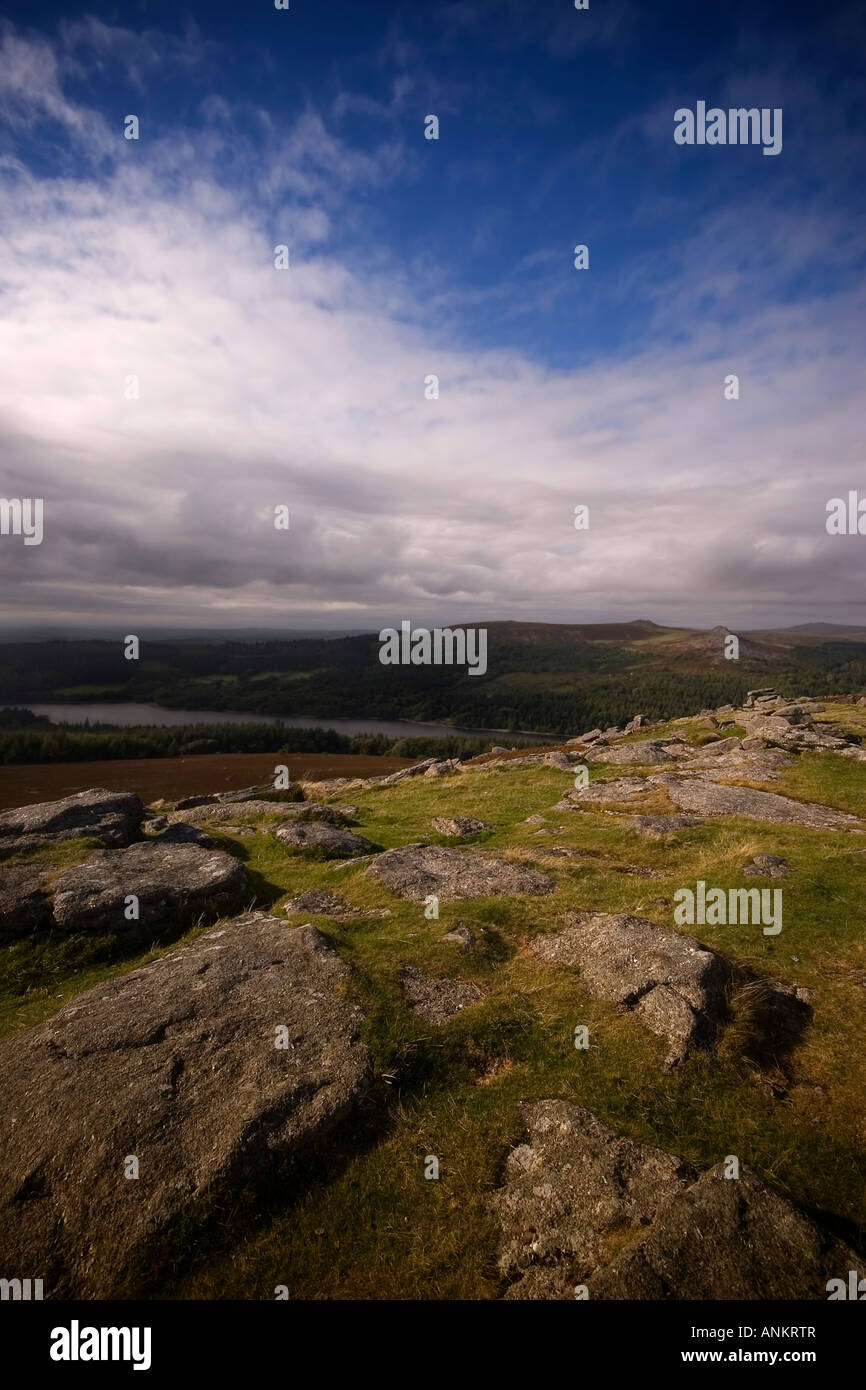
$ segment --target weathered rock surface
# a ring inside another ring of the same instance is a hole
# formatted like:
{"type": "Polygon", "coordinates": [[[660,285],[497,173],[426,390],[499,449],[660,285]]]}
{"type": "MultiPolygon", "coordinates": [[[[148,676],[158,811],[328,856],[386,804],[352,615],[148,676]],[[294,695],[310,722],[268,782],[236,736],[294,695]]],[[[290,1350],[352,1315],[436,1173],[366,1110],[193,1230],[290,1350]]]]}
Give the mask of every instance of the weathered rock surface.
{"type": "Polygon", "coordinates": [[[701,818],[693,816],[661,815],[648,815],[631,817],[631,824],[638,834],[650,838],[660,836],[702,824],[701,818]]]}
{"type": "Polygon", "coordinates": [[[323,889],[309,889],[290,899],[285,905],[285,912],[290,913],[301,913],[315,915],[326,915],[334,918],[348,919],[384,917],[392,915],[390,909],[361,909],[353,906],[338,895],[323,889]]]}
{"type": "Polygon", "coordinates": [[[575,1284],[584,1283],[605,1260],[610,1241],[630,1228],[637,1231],[653,1219],[662,1201],[694,1180],[694,1171],[681,1160],[661,1150],[636,1143],[615,1133],[588,1111],[563,1101],[548,1100],[522,1106],[529,1140],[512,1150],[506,1162],[505,1184],[491,1200],[501,1229],[499,1264],[501,1275],[510,1282],[507,1299],[574,1298],[575,1284]]]}
{"type": "Polygon", "coordinates": [[[464,922],[458,921],[452,929],[442,935],[442,940],[456,945],[462,953],[468,952],[472,947],[474,942],[473,930],[464,922]]]}
{"type": "Polygon", "coordinates": [[[148,965],[84,993],[43,1024],[0,1044],[0,1100],[5,1118],[0,1146],[0,1245],[10,1269],[38,1270],[51,1297],[104,1298],[115,1292],[131,1261],[199,1199],[267,1176],[281,1160],[296,1155],[350,1112],[370,1081],[370,1055],[359,1040],[360,1012],[341,996],[349,970],[311,925],[292,929],[267,914],[252,913],[148,965]],[[126,1156],[138,1157],[140,1177],[132,1181],[123,1176],[126,1156]],[[289,1047],[276,1048],[276,1028],[286,1027],[289,1047]]]}
{"type": "Polygon", "coordinates": [[[60,873],[54,881],[54,922],[66,931],[151,933],[167,927],[185,926],[202,916],[212,920],[247,906],[254,895],[246,868],[230,855],[192,845],[166,844],[157,839],[135,844],[123,850],[96,851],[84,862],[60,873]],[[139,919],[130,921],[124,917],[126,896],[135,895],[139,901],[139,919]]]}
{"type": "Polygon", "coordinates": [[[342,806],[309,802],[299,802],[279,807],[285,820],[295,822],[317,821],[339,826],[347,824],[357,815],[358,807],[346,805],[342,806]]]}
{"type": "Polygon", "coordinates": [[[625,743],[598,749],[594,747],[588,751],[587,755],[590,761],[598,763],[644,765],[677,761],[667,746],[656,740],[642,740],[630,743],[625,743]]]}
{"type": "Polygon", "coordinates": [[[544,764],[546,754],[539,753],[516,757],[508,756],[508,757],[489,760],[483,764],[468,764],[469,767],[482,767],[486,770],[502,767],[510,771],[529,766],[540,766],[544,764]]]}
{"type": "Polygon", "coordinates": [[[725,816],[739,816],[784,824],[791,824],[820,829],[861,828],[863,824],[855,816],[818,804],[799,802],[775,793],[761,791],[746,787],[721,785],[700,779],[682,779],[661,774],[654,781],[665,788],[670,799],[681,809],[708,817],[725,816]]]}
{"type": "Polygon", "coordinates": [[[670,1048],[664,1063],[666,1070],[681,1061],[694,1049],[711,1046],[724,1010],[726,989],[731,970],[721,958],[695,940],[641,918],[623,914],[572,914],[566,916],[566,929],[534,939],[531,952],[537,959],[579,968],[581,982],[593,996],[610,1000],[631,1011],[652,1031],[666,1039],[670,1048]]]}
{"type": "Polygon", "coordinates": [[[366,872],[367,876],[375,877],[396,896],[421,901],[433,893],[445,902],[487,896],[513,896],[520,893],[545,894],[553,891],[555,884],[550,877],[521,863],[512,862],[477,851],[416,844],[386,851],[377,856],[366,872]]]}
{"type": "Polygon", "coordinates": [[[206,848],[214,848],[216,844],[213,838],[200,828],[183,822],[176,822],[166,827],[157,837],[159,844],[194,844],[206,848]]]}
{"type": "Polygon", "coordinates": [[[742,743],[741,739],[737,737],[725,737],[707,743],[694,750],[696,755],[708,758],[715,758],[739,749],[742,743]]]}
{"type": "Polygon", "coordinates": [[[561,770],[569,771],[578,758],[577,754],[571,754],[558,750],[554,750],[543,755],[542,761],[542,765],[551,767],[561,770]]]}
{"type": "Polygon", "coordinates": [[[578,810],[585,805],[630,805],[647,798],[653,791],[652,785],[641,778],[624,777],[588,783],[587,787],[571,789],[567,794],[553,809],[558,810],[578,810]]]}
{"type": "Polygon", "coordinates": [[[744,703],[744,709],[750,709],[763,702],[775,702],[781,698],[773,687],[767,687],[748,691],[744,703]]]}
{"type": "Polygon", "coordinates": [[[790,870],[786,860],[781,856],[770,854],[759,854],[754,856],[753,860],[743,868],[743,875],[748,877],[757,876],[769,877],[776,879],[785,877],[790,870]]]}
{"type": "Polygon", "coordinates": [[[367,785],[388,786],[394,785],[407,778],[422,775],[439,760],[431,757],[419,763],[384,776],[366,779],[367,785]]]}
{"type": "Polygon", "coordinates": [[[256,800],[227,804],[212,802],[182,811],[176,811],[168,817],[170,823],[181,823],[198,826],[242,823],[258,819],[263,816],[285,818],[289,806],[273,801],[256,800]]]}
{"type": "Polygon", "coordinates": [[[360,910],[353,907],[340,896],[323,889],[308,889],[287,901],[284,910],[289,913],[308,913],[314,915],[324,915],[341,917],[360,916],[360,910]]]}
{"type": "Polygon", "coordinates": [[[505,1186],[492,1198],[501,1229],[500,1271],[511,1283],[504,1296],[509,1299],[574,1299],[576,1285],[585,1284],[590,1299],[673,1299],[680,1300],[827,1299],[826,1283],[862,1263],[862,1257],[761,1181],[747,1166],[741,1165],[739,1178],[725,1179],[723,1163],[701,1175],[673,1155],[619,1136],[586,1110],[563,1101],[544,1101],[523,1107],[529,1139],[508,1155],[505,1186]]]}
{"type": "Polygon", "coordinates": [[[291,803],[303,801],[304,793],[301,783],[291,782],[288,786],[277,791],[271,783],[265,783],[241,789],[225,792],[218,794],[218,799],[221,804],[243,803],[253,800],[271,800],[279,804],[286,802],[291,803]]]}
{"type": "Polygon", "coordinates": [[[81,838],[94,838],[107,847],[124,846],[136,837],[143,814],[143,807],[139,798],[132,793],[93,789],[55,801],[38,803],[0,813],[0,850],[13,851],[35,848],[43,844],[81,838]]]}
{"type": "Polygon", "coordinates": [[[754,745],[747,748],[745,739],[741,747],[713,755],[705,749],[681,763],[679,771],[684,772],[699,770],[706,777],[730,775],[729,768],[758,780],[776,777],[779,770],[794,765],[795,755],[780,748],[767,746],[762,742],[762,746],[754,745]]]}
{"type": "Polygon", "coordinates": [[[491,824],[473,816],[460,815],[452,817],[436,817],[432,823],[435,829],[441,834],[453,837],[462,837],[472,835],[491,829],[491,824]]]}
{"type": "Polygon", "coordinates": [[[429,976],[416,967],[406,967],[401,974],[401,985],[411,1010],[421,1021],[434,1026],[441,1026],[457,1013],[483,997],[482,992],[477,985],[465,980],[429,976]]]}
{"type": "Polygon", "coordinates": [[[761,737],[784,748],[799,751],[813,749],[823,752],[844,750],[849,745],[859,743],[859,737],[827,723],[816,725],[809,710],[799,705],[774,708],[766,714],[758,707],[754,712],[740,714],[740,721],[748,731],[749,738],[761,737]]]}
{"type": "Polygon", "coordinates": [[[0,941],[5,942],[22,937],[49,925],[51,918],[51,905],[44,881],[45,865],[22,865],[0,868],[0,941]]]}
{"type": "Polygon", "coordinates": [[[738,1179],[726,1179],[722,1162],[663,1205],[644,1240],[624,1253],[588,1281],[589,1298],[742,1300],[827,1299],[827,1282],[863,1264],[853,1250],[768,1186],[745,1164],[738,1179]],[[695,1231],[702,1233],[700,1243],[694,1240],[695,1231]]]}
{"type": "Polygon", "coordinates": [[[449,759],[447,760],[436,760],[425,770],[424,777],[429,778],[447,776],[457,771],[460,763],[460,759],[449,759]]]}
{"type": "Polygon", "coordinates": [[[775,710],[775,717],[783,719],[791,725],[813,724],[812,711],[800,704],[779,705],[775,710]]]}
{"type": "Polygon", "coordinates": [[[323,822],[294,822],[279,824],[272,832],[281,843],[294,849],[322,854],[328,857],[343,857],[374,852],[376,847],[364,837],[348,830],[323,822]]]}

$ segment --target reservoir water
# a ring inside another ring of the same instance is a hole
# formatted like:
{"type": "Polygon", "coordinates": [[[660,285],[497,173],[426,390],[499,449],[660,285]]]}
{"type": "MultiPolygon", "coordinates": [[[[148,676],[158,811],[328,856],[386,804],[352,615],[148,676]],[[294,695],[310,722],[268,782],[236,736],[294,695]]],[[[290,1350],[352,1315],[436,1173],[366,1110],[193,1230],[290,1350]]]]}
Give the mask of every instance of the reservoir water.
{"type": "MultiPolygon", "coordinates": [[[[258,714],[221,711],[171,709],[148,703],[75,703],[33,704],[26,707],[36,714],[48,717],[52,722],[73,724],[96,723],[125,727],[135,725],[167,726],[214,723],[277,723],[296,728],[326,728],[347,736],[381,734],[394,739],[405,737],[469,737],[494,738],[509,747],[516,737],[504,731],[465,729],[437,724],[383,719],[354,719],[304,716],[278,717],[258,714]]],[[[550,735],[521,734],[519,738],[550,743],[550,735]]]]}

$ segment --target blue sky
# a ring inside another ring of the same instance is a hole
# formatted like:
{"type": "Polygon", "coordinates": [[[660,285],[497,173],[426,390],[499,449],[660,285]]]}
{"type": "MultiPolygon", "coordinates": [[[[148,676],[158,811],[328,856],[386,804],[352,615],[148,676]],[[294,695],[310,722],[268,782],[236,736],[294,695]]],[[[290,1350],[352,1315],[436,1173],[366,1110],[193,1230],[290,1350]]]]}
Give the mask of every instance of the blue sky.
{"type": "Polygon", "coordinates": [[[485,617],[630,618],[756,626],[816,619],[859,622],[866,538],[826,536],[825,501],[863,483],[864,93],[865,16],[860,5],[658,4],[594,0],[585,12],[562,0],[461,0],[448,4],[225,4],[37,5],[11,2],[0,34],[1,342],[14,364],[0,394],[5,496],[45,496],[46,535],[40,548],[0,543],[5,622],[94,620],[226,625],[344,626],[485,617]],[[707,104],[783,109],[783,151],[774,158],[751,146],[683,147],[673,143],[674,110],[707,104]],[[269,508],[291,506],[291,539],[265,534],[269,508]],[[577,502],[591,506],[591,531],[577,536],[570,520],[577,502]],[[729,372],[741,376],[741,399],[724,401],[721,383],[729,372]],[[290,245],[291,271],[273,270],[273,246],[290,245]],[[141,377],[141,399],[125,400],[121,384],[131,372],[141,377]],[[573,269],[574,244],[590,246],[590,270],[573,269]],[[141,140],[121,138],[127,114],[139,116],[141,140]],[[424,116],[439,116],[439,141],[424,140],[424,116]],[[440,376],[440,399],[423,399],[427,374],[440,376]]]}

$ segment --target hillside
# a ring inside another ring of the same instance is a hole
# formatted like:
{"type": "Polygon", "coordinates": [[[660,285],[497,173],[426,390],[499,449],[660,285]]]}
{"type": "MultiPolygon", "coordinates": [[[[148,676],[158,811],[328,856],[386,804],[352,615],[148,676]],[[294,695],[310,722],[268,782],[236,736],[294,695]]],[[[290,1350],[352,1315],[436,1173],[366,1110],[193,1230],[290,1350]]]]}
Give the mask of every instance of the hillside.
{"type": "Polygon", "coordinates": [[[860,887],[866,831],[866,706],[805,699],[795,707],[772,695],[698,716],[589,732],[556,748],[423,763],[381,777],[250,788],[143,807],[134,795],[103,791],[1,814],[0,1091],[6,1116],[0,1238],[15,1267],[44,1269],[51,1295],[240,1298],[477,1299],[666,1298],[827,1299],[830,1281],[864,1265],[866,1214],[862,1177],[866,955],[860,887]],[[137,1184],[121,1176],[132,1155],[141,1166],[137,1184]]]}
{"type": "Polygon", "coordinates": [[[121,641],[5,643],[0,648],[0,706],[46,702],[135,701],[182,709],[314,717],[322,722],[341,717],[394,718],[450,724],[464,728],[539,732],[565,736],[576,727],[624,722],[637,707],[653,718],[670,718],[744,699],[747,689],[765,683],[769,673],[780,692],[792,698],[809,688],[842,695],[866,687],[866,641],[863,634],[783,632],[739,633],[740,659],[725,659],[725,626],[706,631],[662,627],[644,619],[618,624],[476,623],[487,630],[487,673],[472,677],[461,667],[381,665],[378,635],[262,642],[144,641],[138,661],[125,661],[121,641]]]}

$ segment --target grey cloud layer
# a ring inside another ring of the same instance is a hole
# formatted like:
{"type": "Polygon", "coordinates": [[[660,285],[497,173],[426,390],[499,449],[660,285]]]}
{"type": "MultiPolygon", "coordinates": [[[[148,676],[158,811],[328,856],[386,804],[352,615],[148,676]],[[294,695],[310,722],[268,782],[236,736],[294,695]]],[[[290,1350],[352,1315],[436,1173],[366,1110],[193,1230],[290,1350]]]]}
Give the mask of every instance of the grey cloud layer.
{"type": "MultiPolygon", "coordinates": [[[[694,315],[706,270],[686,243],[680,292],[689,341],[558,374],[514,352],[467,352],[442,328],[425,333],[424,285],[362,254],[344,264],[326,251],[329,219],[354,183],[383,177],[385,164],[340,145],[313,112],[280,142],[281,222],[261,226],[243,189],[229,192],[216,178],[222,111],[209,134],[114,151],[115,168],[105,179],[38,180],[8,164],[3,174],[6,234],[0,269],[5,307],[0,345],[8,365],[0,384],[1,495],[45,497],[45,543],[25,550],[15,537],[0,541],[1,617],[11,622],[68,620],[357,626],[503,617],[572,620],[605,616],[750,625],[858,617],[866,538],[830,538],[824,530],[824,502],[860,482],[862,341],[853,329],[863,295],[757,312],[741,334],[694,315]],[[308,195],[328,165],[334,172],[325,210],[292,204],[293,191],[308,195]],[[273,244],[292,243],[292,270],[273,270],[273,244]],[[742,400],[723,400],[723,377],[733,370],[741,377],[742,400]],[[590,505],[591,531],[574,531],[573,508],[590,505]],[[290,506],[291,531],[274,531],[273,507],[290,506]],[[124,378],[139,376],[141,399],[124,400],[124,378]],[[424,400],[424,379],[440,377],[441,399],[424,400]]],[[[27,100],[67,125],[99,119],[68,104],[50,64],[27,100]]],[[[0,62],[0,99],[17,102],[31,58],[18,46],[0,62]]]]}

